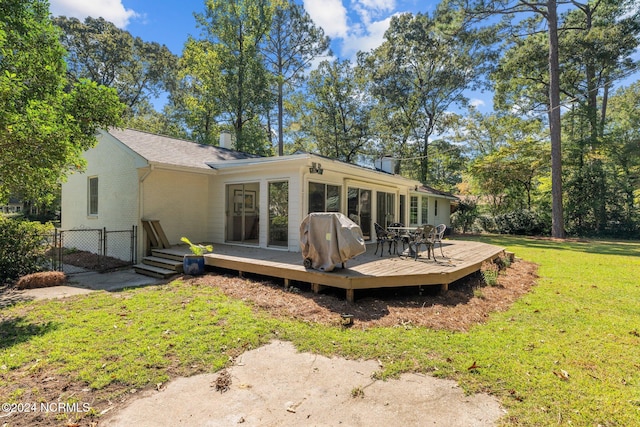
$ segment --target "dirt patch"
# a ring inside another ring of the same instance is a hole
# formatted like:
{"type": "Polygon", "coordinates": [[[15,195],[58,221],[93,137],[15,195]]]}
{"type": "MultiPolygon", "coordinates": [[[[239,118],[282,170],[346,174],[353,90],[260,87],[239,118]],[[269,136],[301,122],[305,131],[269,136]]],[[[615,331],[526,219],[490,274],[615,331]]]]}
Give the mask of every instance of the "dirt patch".
{"type": "Polygon", "coordinates": [[[329,288],[318,294],[311,292],[309,284],[297,283],[291,286],[288,291],[283,291],[283,285],[270,280],[244,280],[230,275],[226,276],[212,275],[188,279],[194,284],[204,284],[218,287],[228,296],[250,302],[276,316],[330,325],[352,323],[353,327],[368,328],[384,326],[409,325],[464,332],[474,325],[485,322],[491,312],[505,310],[533,286],[537,278],[537,265],[520,259],[499,273],[496,286],[486,286],[480,274],[470,276],[450,285],[448,292],[440,294],[438,286],[428,287],[385,288],[356,291],[355,303],[347,303],[343,290],[329,288]]]}
{"type": "Polygon", "coordinates": [[[103,255],[99,255],[91,252],[78,250],[70,251],[65,251],[63,254],[63,263],[95,271],[107,271],[123,267],[130,265],[130,263],[119,259],[103,255]]]}

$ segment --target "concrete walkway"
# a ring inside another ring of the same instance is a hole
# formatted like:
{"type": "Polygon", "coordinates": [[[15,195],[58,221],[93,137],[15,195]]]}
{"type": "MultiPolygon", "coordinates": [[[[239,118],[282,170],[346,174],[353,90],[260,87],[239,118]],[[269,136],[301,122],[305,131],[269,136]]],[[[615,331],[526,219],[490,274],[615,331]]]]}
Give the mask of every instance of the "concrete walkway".
{"type": "Polygon", "coordinates": [[[0,290],[0,307],[11,305],[22,301],[61,298],[76,295],[80,295],[100,290],[109,291],[117,291],[123,289],[158,284],[164,281],[157,279],[145,276],[135,273],[133,269],[127,269],[104,273],[100,273],[88,270],[68,276],[68,285],[34,289],[19,290],[11,289],[0,290]]]}

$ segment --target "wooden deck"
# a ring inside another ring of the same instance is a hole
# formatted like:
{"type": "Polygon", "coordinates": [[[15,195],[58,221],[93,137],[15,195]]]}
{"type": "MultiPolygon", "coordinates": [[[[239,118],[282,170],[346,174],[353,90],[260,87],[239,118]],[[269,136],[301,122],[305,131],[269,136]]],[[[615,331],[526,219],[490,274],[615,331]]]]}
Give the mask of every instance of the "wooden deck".
{"type": "Polygon", "coordinates": [[[289,286],[290,280],[310,283],[314,292],[318,292],[324,286],[346,289],[346,299],[353,303],[355,290],[388,287],[439,285],[443,291],[447,290],[449,284],[478,271],[484,261],[494,259],[504,253],[504,248],[478,242],[468,241],[445,240],[443,244],[444,258],[440,255],[440,248],[436,247],[437,261],[420,257],[416,260],[385,253],[383,257],[374,254],[375,244],[369,244],[365,253],[347,261],[344,269],[337,267],[333,272],[324,272],[303,267],[302,254],[277,250],[219,244],[214,245],[214,253],[205,255],[205,265],[238,271],[241,275],[245,272],[284,279],[285,288],[289,286]]]}

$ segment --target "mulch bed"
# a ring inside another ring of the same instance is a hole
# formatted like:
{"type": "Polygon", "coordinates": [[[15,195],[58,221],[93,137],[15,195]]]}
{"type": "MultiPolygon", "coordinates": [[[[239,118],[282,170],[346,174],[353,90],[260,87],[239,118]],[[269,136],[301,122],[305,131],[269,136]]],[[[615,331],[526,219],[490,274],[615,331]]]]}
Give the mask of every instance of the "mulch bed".
{"type": "Polygon", "coordinates": [[[357,290],[354,304],[346,302],[344,290],[329,288],[318,294],[312,293],[308,284],[296,283],[286,291],[281,283],[254,277],[250,280],[227,275],[212,274],[201,277],[188,278],[188,282],[218,287],[228,296],[250,302],[256,307],[282,318],[295,319],[329,325],[349,324],[354,327],[364,328],[398,326],[418,326],[464,332],[474,325],[485,322],[491,312],[507,310],[513,302],[528,292],[537,280],[537,265],[523,260],[519,260],[500,273],[497,286],[486,286],[480,274],[470,276],[450,285],[448,292],[440,294],[437,286],[371,289],[357,290]]]}

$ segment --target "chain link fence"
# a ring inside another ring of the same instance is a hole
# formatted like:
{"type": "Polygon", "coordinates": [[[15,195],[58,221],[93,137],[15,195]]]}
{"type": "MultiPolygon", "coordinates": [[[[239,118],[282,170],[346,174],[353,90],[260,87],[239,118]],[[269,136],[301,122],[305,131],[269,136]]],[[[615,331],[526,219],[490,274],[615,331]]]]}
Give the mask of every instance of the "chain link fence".
{"type": "Polygon", "coordinates": [[[65,230],[57,229],[47,239],[47,243],[50,247],[50,262],[51,270],[58,271],[63,271],[67,274],[75,274],[89,270],[96,271],[106,271],[135,264],[137,251],[137,225],[128,230],[86,229],[75,229],[65,230]]]}

